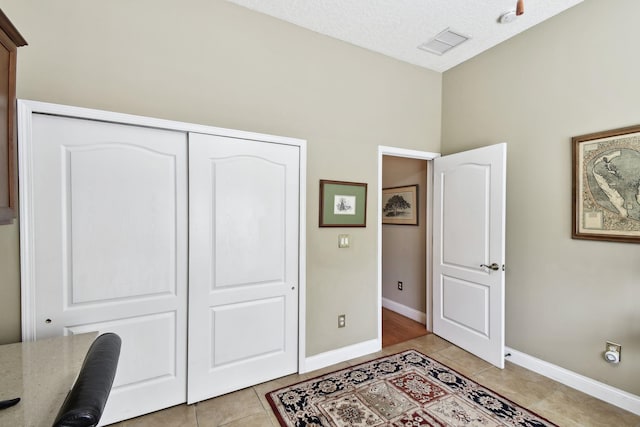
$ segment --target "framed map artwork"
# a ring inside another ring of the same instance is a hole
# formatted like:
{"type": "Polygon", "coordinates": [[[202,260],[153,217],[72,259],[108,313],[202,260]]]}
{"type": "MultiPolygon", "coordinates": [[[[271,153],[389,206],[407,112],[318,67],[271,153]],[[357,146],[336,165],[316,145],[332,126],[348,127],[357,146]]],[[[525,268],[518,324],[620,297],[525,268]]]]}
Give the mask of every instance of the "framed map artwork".
{"type": "Polygon", "coordinates": [[[573,191],[572,214],[573,229],[572,234],[573,239],[582,239],[640,243],[640,125],[631,127],[572,137],[573,177],[572,187],[573,191]]]}

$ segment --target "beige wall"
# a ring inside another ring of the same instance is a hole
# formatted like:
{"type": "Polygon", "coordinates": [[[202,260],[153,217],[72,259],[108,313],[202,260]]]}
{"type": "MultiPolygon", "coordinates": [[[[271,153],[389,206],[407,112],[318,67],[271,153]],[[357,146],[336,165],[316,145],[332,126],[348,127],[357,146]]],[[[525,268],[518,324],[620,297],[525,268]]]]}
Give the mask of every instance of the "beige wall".
{"type": "Polygon", "coordinates": [[[19,230],[18,221],[14,219],[14,225],[0,225],[0,344],[12,343],[20,340],[20,311],[19,264],[19,230]]]}
{"type": "MultiPolygon", "coordinates": [[[[219,0],[162,1],[152,0],[125,1],[67,0],[58,3],[33,0],[4,0],[2,7],[30,44],[19,51],[18,74],[18,97],[302,138],[308,140],[307,269],[307,355],[312,355],[377,337],[376,302],[377,145],[387,145],[438,152],[440,144],[441,75],[381,56],[219,0]],[[337,237],[344,229],[318,229],[318,182],[321,178],[369,183],[367,228],[346,229],[352,236],[352,247],[346,251],[337,249],[337,237]],[[337,314],[347,314],[347,328],[337,330],[337,314]]],[[[11,255],[0,263],[3,290],[0,307],[3,319],[0,339],[15,340],[19,335],[19,309],[15,228],[0,230],[0,244],[11,255]]]]}
{"type": "MultiPolygon", "coordinates": [[[[375,337],[376,259],[376,149],[378,144],[440,152],[441,76],[310,32],[218,0],[192,0],[186,8],[178,2],[143,0],[132,2],[5,0],[1,6],[31,44],[19,51],[18,97],[303,138],[309,141],[308,200],[308,350],[311,355],[375,337]],[[368,227],[349,230],[353,246],[347,251],[337,249],[337,230],[317,228],[318,182],[320,178],[369,182],[368,227]],[[336,329],[337,314],[347,313],[347,329],[336,329]]],[[[640,35],[635,19],[640,13],[637,0],[588,1],[444,74],[442,111],[443,151],[452,152],[508,140],[507,344],[516,349],[628,391],[640,395],[640,310],[640,245],[571,240],[570,138],[576,135],[640,123],[640,62],[630,48],[640,35]],[[623,344],[622,364],[614,367],[603,362],[601,356],[605,339],[623,344]]],[[[0,344],[19,340],[18,226],[0,226],[0,344]]]]}
{"type": "Polygon", "coordinates": [[[418,226],[383,224],[382,229],[382,293],[383,297],[423,313],[426,313],[426,201],[427,161],[421,160],[390,156],[383,156],[383,165],[382,184],[383,188],[418,184],[418,210],[419,214],[418,226]],[[397,281],[403,281],[403,291],[397,290],[397,281]]]}
{"type": "Polygon", "coordinates": [[[571,240],[571,137],[640,123],[640,60],[636,54],[640,31],[637,18],[640,14],[640,3],[635,0],[587,1],[509,41],[445,73],[443,79],[443,153],[448,153],[504,141],[508,142],[506,286],[506,344],[520,351],[640,396],[640,245],[571,240]],[[617,366],[606,364],[601,357],[606,339],[622,343],[622,362],[617,366]]]}

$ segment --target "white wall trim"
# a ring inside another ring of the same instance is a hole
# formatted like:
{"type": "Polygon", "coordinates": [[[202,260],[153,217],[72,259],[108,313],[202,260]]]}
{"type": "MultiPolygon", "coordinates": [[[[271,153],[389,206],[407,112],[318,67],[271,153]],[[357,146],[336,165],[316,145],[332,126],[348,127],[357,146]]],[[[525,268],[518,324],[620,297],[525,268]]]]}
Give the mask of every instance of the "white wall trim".
{"type": "Polygon", "coordinates": [[[30,104],[18,100],[17,105],[18,146],[19,202],[20,250],[21,290],[21,332],[23,341],[34,341],[36,337],[35,302],[35,295],[34,276],[35,262],[25,262],[29,259],[34,257],[33,248],[35,247],[32,229],[29,225],[34,223],[33,212],[33,202],[30,184],[33,180],[32,152],[31,147],[32,133],[32,113],[34,107],[30,104]]]}
{"type": "Polygon", "coordinates": [[[307,369],[299,373],[304,373],[316,370],[352,359],[370,354],[381,350],[381,344],[379,340],[374,339],[332,350],[312,356],[306,358],[304,366],[307,369]]]}
{"type": "MultiPolygon", "coordinates": [[[[427,258],[425,261],[428,268],[425,286],[426,286],[426,303],[427,313],[425,322],[428,330],[432,330],[432,274],[429,273],[432,271],[432,218],[432,191],[433,186],[432,171],[432,167],[428,167],[427,176],[428,196],[426,210],[427,208],[426,253],[427,258]]],[[[377,188],[377,197],[376,206],[379,212],[382,196],[382,186],[383,156],[385,155],[430,161],[441,156],[439,153],[421,151],[409,149],[387,146],[378,146],[378,165],[377,188]]],[[[379,214],[377,220],[377,298],[378,304],[377,309],[378,317],[377,321],[378,329],[378,340],[382,343],[382,320],[381,316],[382,302],[382,220],[379,214]]]]}
{"type": "Polygon", "coordinates": [[[298,260],[299,264],[298,307],[298,371],[301,372],[305,370],[306,356],[306,259],[306,250],[307,246],[306,231],[307,191],[307,151],[306,142],[299,145],[300,151],[299,188],[299,256],[298,260]]]}
{"type": "Polygon", "coordinates": [[[427,188],[428,190],[426,202],[426,210],[427,214],[426,225],[427,229],[426,234],[426,242],[425,261],[427,272],[426,304],[425,308],[427,316],[426,317],[426,327],[428,331],[433,331],[433,273],[433,216],[433,187],[434,189],[433,159],[427,161],[428,165],[427,176],[427,188]]]}
{"type": "Polygon", "coordinates": [[[513,349],[505,346],[505,353],[511,356],[506,356],[506,360],[580,391],[611,404],[626,410],[640,416],[640,397],[587,377],[513,349]]]}
{"type": "Polygon", "coordinates": [[[299,146],[306,145],[306,141],[302,139],[217,127],[186,122],[176,121],[109,111],[29,100],[18,99],[18,104],[23,114],[40,113],[69,117],[75,117],[106,122],[130,124],[132,125],[184,132],[201,133],[243,139],[299,146]]]}
{"type": "Polygon", "coordinates": [[[409,149],[387,146],[379,146],[378,150],[381,155],[387,155],[399,157],[411,158],[425,160],[431,160],[440,157],[440,153],[429,152],[409,149]]]}
{"type": "Polygon", "coordinates": [[[382,307],[386,308],[397,313],[416,321],[426,326],[426,313],[420,311],[384,297],[382,299],[382,307]]]}

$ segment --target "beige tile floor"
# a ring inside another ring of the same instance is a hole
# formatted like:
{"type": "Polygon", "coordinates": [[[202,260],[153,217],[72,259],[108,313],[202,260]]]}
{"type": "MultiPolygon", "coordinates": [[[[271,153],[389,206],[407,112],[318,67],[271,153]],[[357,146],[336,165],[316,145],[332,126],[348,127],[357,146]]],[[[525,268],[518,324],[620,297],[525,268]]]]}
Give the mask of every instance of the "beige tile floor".
{"type": "Polygon", "coordinates": [[[582,393],[508,362],[504,370],[498,369],[444,340],[432,335],[428,335],[385,348],[380,352],[302,375],[296,374],[192,405],[181,405],[112,425],[120,427],[167,426],[176,427],[274,427],[279,426],[264,396],[268,392],[287,385],[386,355],[413,348],[439,361],[521,405],[526,407],[560,426],[577,427],[631,426],[640,427],[640,417],[582,393]]]}

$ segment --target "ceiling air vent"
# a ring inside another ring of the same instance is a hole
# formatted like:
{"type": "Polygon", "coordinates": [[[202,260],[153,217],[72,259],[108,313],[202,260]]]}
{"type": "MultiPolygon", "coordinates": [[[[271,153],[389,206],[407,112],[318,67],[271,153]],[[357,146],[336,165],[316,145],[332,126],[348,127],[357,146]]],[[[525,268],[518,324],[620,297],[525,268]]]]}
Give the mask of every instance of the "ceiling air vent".
{"type": "Polygon", "coordinates": [[[447,28],[447,29],[441,32],[429,41],[422,44],[417,48],[425,51],[439,55],[441,55],[453,48],[470,39],[470,37],[447,28]]]}

